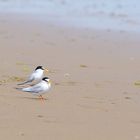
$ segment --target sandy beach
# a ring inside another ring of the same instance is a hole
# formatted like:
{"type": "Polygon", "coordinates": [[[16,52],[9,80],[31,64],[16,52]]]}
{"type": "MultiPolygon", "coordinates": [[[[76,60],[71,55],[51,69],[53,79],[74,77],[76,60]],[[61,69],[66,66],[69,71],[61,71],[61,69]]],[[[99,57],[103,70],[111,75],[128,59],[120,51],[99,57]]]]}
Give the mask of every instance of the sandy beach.
{"type": "Polygon", "coordinates": [[[41,139],[50,140],[136,140],[140,139],[140,72],[140,54],[139,56],[140,46],[139,33],[123,31],[102,30],[78,29],[70,27],[57,26],[51,23],[37,20],[32,17],[28,17],[13,14],[1,14],[0,17],[0,73],[0,139],[9,140],[17,140],[21,139],[32,140],[37,140],[41,139]],[[51,71],[46,76],[50,77],[52,84],[51,90],[43,96],[48,99],[44,102],[41,102],[38,98],[28,93],[24,93],[16,90],[17,84],[26,79],[28,75],[32,72],[37,65],[42,65],[51,71]]]}

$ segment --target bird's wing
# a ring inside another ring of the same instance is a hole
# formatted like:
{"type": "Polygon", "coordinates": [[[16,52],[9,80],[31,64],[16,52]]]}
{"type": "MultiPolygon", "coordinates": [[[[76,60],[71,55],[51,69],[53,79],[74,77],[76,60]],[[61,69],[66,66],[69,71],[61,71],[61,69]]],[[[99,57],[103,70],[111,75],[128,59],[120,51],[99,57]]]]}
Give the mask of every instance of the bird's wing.
{"type": "Polygon", "coordinates": [[[22,85],[32,82],[34,79],[34,74],[35,73],[31,74],[27,81],[23,82],[24,83],[20,83],[17,85],[22,85]]]}
{"type": "Polygon", "coordinates": [[[38,85],[35,85],[31,87],[23,88],[22,91],[36,93],[43,92],[43,88],[40,84],[36,84],[38,85]]]}
{"type": "Polygon", "coordinates": [[[30,80],[26,81],[22,83],[16,84],[18,85],[22,85],[32,82],[34,80],[30,80]]]}

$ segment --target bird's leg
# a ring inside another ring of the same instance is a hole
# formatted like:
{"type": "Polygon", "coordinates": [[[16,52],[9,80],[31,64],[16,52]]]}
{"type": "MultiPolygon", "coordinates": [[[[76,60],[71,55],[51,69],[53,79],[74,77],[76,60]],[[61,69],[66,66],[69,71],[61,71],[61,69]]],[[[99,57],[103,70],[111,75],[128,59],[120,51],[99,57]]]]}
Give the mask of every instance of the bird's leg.
{"type": "Polygon", "coordinates": [[[44,99],[42,95],[39,95],[39,97],[43,102],[44,100],[44,99]]]}

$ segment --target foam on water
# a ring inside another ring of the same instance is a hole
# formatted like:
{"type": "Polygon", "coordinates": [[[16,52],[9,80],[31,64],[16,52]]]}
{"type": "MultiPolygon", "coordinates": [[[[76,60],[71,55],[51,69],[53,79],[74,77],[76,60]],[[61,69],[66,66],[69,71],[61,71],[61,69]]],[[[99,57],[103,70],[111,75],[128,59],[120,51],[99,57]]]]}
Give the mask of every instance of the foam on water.
{"type": "Polygon", "coordinates": [[[140,5],[140,1],[138,0],[21,0],[23,1],[15,0],[0,0],[0,11],[3,12],[23,13],[28,14],[40,15],[40,18],[41,16],[43,20],[52,20],[53,22],[57,22],[57,24],[68,26],[74,26],[78,28],[93,28],[106,29],[123,30],[136,31],[140,32],[140,11],[139,9],[140,5]]]}

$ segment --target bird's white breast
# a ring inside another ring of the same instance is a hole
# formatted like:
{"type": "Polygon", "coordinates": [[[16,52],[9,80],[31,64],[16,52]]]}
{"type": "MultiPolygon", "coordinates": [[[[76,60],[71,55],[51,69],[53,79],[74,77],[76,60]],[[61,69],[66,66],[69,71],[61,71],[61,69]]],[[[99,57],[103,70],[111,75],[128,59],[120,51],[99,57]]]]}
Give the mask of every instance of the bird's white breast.
{"type": "Polygon", "coordinates": [[[43,76],[43,70],[41,69],[39,69],[35,71],[34,74],[35,79],[41,79],[43,76]]]}

